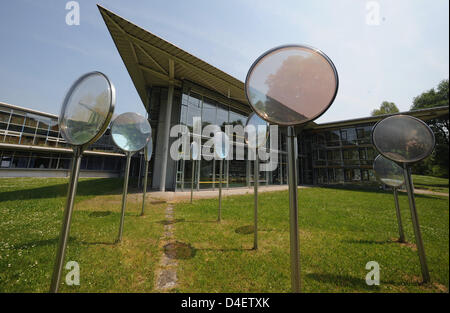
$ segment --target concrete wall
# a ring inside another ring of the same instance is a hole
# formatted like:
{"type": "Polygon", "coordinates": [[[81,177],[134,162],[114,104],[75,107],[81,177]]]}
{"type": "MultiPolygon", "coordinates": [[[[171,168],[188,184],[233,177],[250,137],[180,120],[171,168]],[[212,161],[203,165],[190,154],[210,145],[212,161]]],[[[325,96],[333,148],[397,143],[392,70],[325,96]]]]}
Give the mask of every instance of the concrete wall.
{"type": "MultiPolygon", "coordinates": [[[[154,163],[152,183],[152,189],[159,190],[161,182],[161,173],[163,153],[163,145],[162,143],[167,134],[165,134],[165,120],[167,105],[167,89],[162,89],[161,92],[159,116],[158,115],[157,137],[154,144],[155,153],[154,156],[154,163]]],[[[174,191],[176,186],[176,162],[170,156],[170,145],[178,138],[170,138],[169,143],[166,176],[166,190],[174,191]]],[[[172,103],[171,122],[171,127],[179,123],[181,108],[181,104],[180,91],[175,89],[172,103]]]]}

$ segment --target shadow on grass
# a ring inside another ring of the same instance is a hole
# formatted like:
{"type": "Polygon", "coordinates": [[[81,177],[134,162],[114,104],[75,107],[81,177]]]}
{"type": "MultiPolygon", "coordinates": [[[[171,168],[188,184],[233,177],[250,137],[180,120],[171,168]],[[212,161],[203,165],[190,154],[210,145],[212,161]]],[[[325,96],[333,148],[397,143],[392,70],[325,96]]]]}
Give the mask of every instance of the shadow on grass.
{"type": "Polygon", "coordinates": [[[358,240],[352,239],[350,240],[343,240],[342,242],[353,244],[391,244],[396,242],[397,241],[387,240],[363,240],[365,239],[358,240]]]}
{"type": "Polygon", "coordinates": [[[306,277],[321,283],[326,283],[345,287],[349,287],[357,289],[361,289],[373,291],[378,291],[380,290],[379,286],[373,285],[369,286],[364,279],[354,277],[346,275],[342,275],[326,273],[319,274],[313,273],[309,273],[311,274],[306,274],[306,277]]]}
{"type": "MultiPolygon", "coordinates": [[[[335,185],[317,185],[312,187],[317,187],[325,189],[331,189],[343,191],[352,191],[367,192],[381,194],[393,194],[393,190],[389,190],[389,189],[384,190],[380,188],[373,187],[372,185],[367,186],[359,185],[352,185],[339,184],[335,185]]],[[[442,196],[430,194],[424,194],[414,193],[414,197],[417,198],[423,198],[427,199],[434,198],[439,198],[439,200],[442,196]]],[[[407,196],[407,195],[406,191],[400,190],[399,191],[399,195],[403,195],[407,196]]]]}
{"type": "Polygon", "coordinates": [[[85,245],[115,245],[117,244],[117,240],[112,241],[114,242],[91,242],[81,241],[78,243],[85,245]]]}
{"type": "Polygon", "coordinates": [[[217,225],[218,221],[216,220],[200,221],[189,220],[185,220],[182,222],[189,223],[216,223],[217,225]]]}
{"type": "Polygon", "coordinates": [[[110,211],[94,211],[89,214],[89,217],[95,217],[93,218],[99,217],[103,217],[111,215],[113,213],[110,211]]]}
{"type": "Polygon", "coordinates": [[[186,220],[183,218],[179,219],[167,220],[156,221],[158,222],[155,222],[163,225],[169,225],[181,222],[183,222],[186,220]]]}
{"type": "Polygon", "coordinates": [[[235,233],[247,235],[248,234],[253,234],[254,232],[254,226],[252,225],[245,225],[247,226],[242,226],[235,229],[235,233]]]}
{"type": "MultiPolygon", "coordinates": [[[[59,241],[59,235],[58,237],[49,239],[32,241],[24,243],[19,244],[14,246],[14,249],[18,250],[22,250],[22,249],[39,247],[52,246],[52,245],[56,247],[59,241]]],[[[78,240],[74,237],[69,237],[68,243],[72,243],[78,240]]]]}
{"type": "MultiPolygon", "coordinates": [[[[50,246],[55,246],[55,250],[59,242],[59,235],[58,237],[50,239],[42,240],[31,241],[26,243],[22,243],[14,246],[15,251],[16,250],[20,250],[28,248],[32,248],[50,246]]],[[[116,243],[114,242],[94,242],[80,241],[75,237],[69,237],[68,244],[74,243],[86,245],[113,245],[116,243]]]]}
{"type": "MultiPolygon", "coordinates": [[[[29,188],[24,187],[23,189],[11,191],[0,192],[0,202],[11,200],[18,200],[39,199],[48,198],[65,197],[67,194],[68,183],[59,183],[61,184],[49,185],[43,187],[29,188]]],[[[78,182],[77,191],[77,195],[81,196],[98,195],[106,195],[121,194],[122,180],[117,178],[102,178],[98,179],[83,180],[78,182]]]]}
{"type": "Polygon", "coordinates": [[[256,251],[252,248],[199,248],[195,250],[202,251],[213,251],[226,252],[230,252],[247,251],[256,251]]]}

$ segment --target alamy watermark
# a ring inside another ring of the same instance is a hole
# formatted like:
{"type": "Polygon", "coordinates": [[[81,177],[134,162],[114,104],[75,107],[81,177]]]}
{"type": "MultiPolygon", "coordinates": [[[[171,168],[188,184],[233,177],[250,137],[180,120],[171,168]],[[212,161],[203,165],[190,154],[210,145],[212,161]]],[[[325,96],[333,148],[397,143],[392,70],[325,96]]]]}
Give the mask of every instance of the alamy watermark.
{"type": "Polygon", "coordinates": [[[69,261],[68,263],[67,261],[65,268],[70,271],[66,274],[65,281],[66,285],[71,286],[76,285],[76,286],[80,285],[80,268],[79,264],[75,261],[69,261]]]}
{"type": "Polygon", "coordinates": [[[66,24],[70,26],[76,25],[80,25],[80,6],[78,2],[76,1],[68,1],[66,4],[65,9],[69,11],[66,15],[65,20],[66,24]]]}
{"type": "Polygon", "coordinates": [[[379,26],[380,24],[380,3],[377,1],[367,1],[366,4],[366,24],[370,26],[379,26]]]}
{"type": "MultiPolygon", "coordinates": [[[[258,149],[248,148],[246,158],[245,153],[245,138],[252,142],[256,142],[257,131],[254,125],[248,125],[244,127],[239,125],[225,125],[225,133],[230,140],[228,144],[229,152],[225,159],[228,160],[255,160],[257,156],[261,162],[260,167],[260,171],[272,171],[276,169],[278,165],[278,125],[270,125],[269,130],[269,147],[263,147],[258,149]]],[[[197,147],[201,147],[198,155],[197,160],[203,159],[207,161],[214,159],[218,159],[215,152],[216,148],[214,137],[215,133],[220,132],[221,128],[217,125],[210,124],[202,128],[200,117],[193,117],[193,129],[191,134],[188,126],[180,124],[173,126],[170,131],[170,138],[178,138],[171,144],[170,151],[170,155],[173,160],[177,161],[183,159],[189,161],[191,157],[190,144],[192,135],[192,141],[197,143],[197,147]],[[202,139],[206,140],[202,145],[202,139]]]]}
{"type": "Polygon", "coordinates": [[[366,280],[366,284],[370,286],[375,285],[380,285],[380,267],[377,261],[370,261],[365,265],[366,270],[370,270],[367,274],[365,280],[366,280]]]}

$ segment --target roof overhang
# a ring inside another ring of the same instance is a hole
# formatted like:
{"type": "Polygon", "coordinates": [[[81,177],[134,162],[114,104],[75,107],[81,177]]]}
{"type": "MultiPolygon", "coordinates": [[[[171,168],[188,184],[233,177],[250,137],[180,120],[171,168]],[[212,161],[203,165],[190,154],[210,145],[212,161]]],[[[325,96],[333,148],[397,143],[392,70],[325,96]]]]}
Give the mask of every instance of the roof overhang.
{"type": "Polygon", "coordinates": [[[205,87],[223,96],[236,101],[247,107],[248,103],[244,91],[244,83],[196,57],[119,16],[98,5],[99,10],[140,97],[144,105],[148,111],[148,100],[147,91],[149,87],[156,86],[164,87],[172,85],[181,87],[183,79],[205,87]]]}
{"type": "Polygon", "coordinates": [[[387,114],[347,120],[320,124],[310,125],[306,128],[315,130],[320,129],[333,128],[349,126],[361,124],[371,124],[390,116],[395,115],[410,115],[418,118],[425,121],[446,116],[448,119],[449,111],[449,106],[441,106],[439,107],[429,108],[402,112],[391,114],[387,114]]]}

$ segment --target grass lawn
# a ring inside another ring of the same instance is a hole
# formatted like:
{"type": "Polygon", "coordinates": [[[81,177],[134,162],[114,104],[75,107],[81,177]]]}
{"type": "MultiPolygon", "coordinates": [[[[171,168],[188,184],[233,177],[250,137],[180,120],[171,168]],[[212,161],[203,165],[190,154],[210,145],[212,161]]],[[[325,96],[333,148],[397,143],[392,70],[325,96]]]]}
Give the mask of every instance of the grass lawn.
{"type": "MultiPolygon", "coordinates": [[[[398,234],[392,194],[387,192],[348,190],[325,188],[299,189],[299,199],[302,288],[303,292],[448,292],[449,280],[449,232],[448,197],[416,195],[417,204],[432,283],[420,286],[421,275],[418,257],[413,245],[394,242],[398,234]],[[378,261],[381,269],[381,286],[366,286],[365,279],[367,272],[365,266],[368,261],[378,261]]],[[[182,202],[175,203],[175,240],[179,243],[169,252],[177,261],[178,285],[174,292],[290,292],[288,196],[287,191],[260,194],[259,227],[259,250],[252,251],[253,195],[232,196],[223,198],[222,223],[217,223],[217,199],[197,200],[193,204],[182,202]]],[[[60,292],[154,292],[155,270],[164,251],[160,239],[164,232],[166,203],[150,203],[143,218],[139,216],[141,199],[139,194],[129,194],[122,244],[114,244],[118,231],[121,201],[121,179],[80,179],[66,260],[78,261],[81,272],[80,286],[61,286],[60,292]]],[[[47,292],[49,288],[66,195],[67,179],[14,178],[0,180],[0,292],[47,292]]],[[[414,242],[406,195],[400,194],[400,202],[407,241],[414,242]]]]}
{"type": "MultiPolygon", "coordinates": [[[[139,216],[141,208],[141,198],[131,194],[128,199],[122,244],[113,244],[118,235],[121,205],[121,179],[80,179],[72,221],[70,236],[65,262],[71,260],[78,261],[80,268],[80,286],[61,286],[60,292],[152,292],[154,284],[154,269],[160,254],[158,243],[163,227],[160,221],[164,219],[164,204],[151,204],[143,218],[139,216]]],[[[67,179],[6,178],[0,180],[0,292],[48,292],[55,259],[57,243],[61,226],[67,186],[67,179]]],[[[69,270],[63,269],[62,282],[69,270]]]]}
{"type": "Polygon", "coordinates": [[[447,178],[441,178],[429,176],[417,175],[412,175],[414,185],[416,189],[424,189],[438,192],[449,193],[449,179],[447,178]]]}
{"type": "MultiPolygon", "coordinates": [[[[398,231],[392,193],[320,188],[299,189],[299,211],[302,291],[307,292],[448,292],[449,280],[449,224],[448,197],[417,195],[416,200],[432,283],[420,286],[421,277],[420,264],[414,245],[397,243],[398,231]],[[366,271],[365,266],[368,261],[377,261],[380,265],[380,286],[368,286],[365,282],[366,271]]],[[[253,243],[252,223],[253,219],[253,195],[225,197],[222,206],[222,222],[217,223],[217,199],[201,200],[192,203],[177,203],[174,215],[179,222],[175,224],[175,234],[179,241],[180,250],[178,275],[180,280],[178,292],[290,292],[288,192],[260,193],[259,228],[259,251],[251,250],[253,243]],[[186,248],[190,248],[190,252],[186,254],[186,248]]],[[[406,195],[401,194],[400,201],[405,234],[409,242],[415,242],[406,195]]]]}

